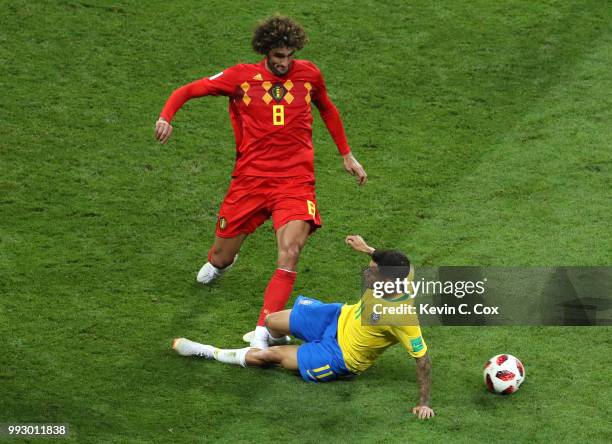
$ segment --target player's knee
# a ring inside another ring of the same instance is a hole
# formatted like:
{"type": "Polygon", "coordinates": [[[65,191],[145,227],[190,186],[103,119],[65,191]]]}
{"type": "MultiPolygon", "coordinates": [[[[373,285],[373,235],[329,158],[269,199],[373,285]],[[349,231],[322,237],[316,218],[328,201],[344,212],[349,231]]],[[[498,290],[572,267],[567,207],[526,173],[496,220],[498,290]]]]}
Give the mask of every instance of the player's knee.
{"type": "Polygon", "coordinates": [[[291,263],[296,263],[299,258],[299,256],[303,247],[303,243],[295,241],[296,242],[290,242],[283,246],[280,253],[281,259],[291,263]]]}
{"type": "Polygon", "coordinates": [[[273,312],[266,315],[265,320],[265,326],[270,330],[278,330],[279,324],[283,319],[285,310],[274,312],[273,312]]]}
{"type": "Polygon", "coordinates": [[[296,356],[292,355],[291,350],[284,346],[278,346],[274,347],[270,347],[268,350],[273,354],[274,363],[284,368],[289,370],[293,370],[297,369],[297,365],[296,356]]]}

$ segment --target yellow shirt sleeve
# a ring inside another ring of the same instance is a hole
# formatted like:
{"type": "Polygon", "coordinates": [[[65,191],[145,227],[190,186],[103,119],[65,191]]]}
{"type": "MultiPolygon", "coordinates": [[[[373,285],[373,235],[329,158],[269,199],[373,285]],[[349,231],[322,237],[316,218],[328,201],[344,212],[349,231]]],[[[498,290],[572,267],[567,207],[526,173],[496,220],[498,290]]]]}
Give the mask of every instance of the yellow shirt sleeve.
{"type": "Polygon", "coordinates": [[[418,358],[423,356],[427,351],[427,346],[422,336],[420,326],[394,326],[390,328],[392,333],[404,347],[412,357],[418,358]]]}

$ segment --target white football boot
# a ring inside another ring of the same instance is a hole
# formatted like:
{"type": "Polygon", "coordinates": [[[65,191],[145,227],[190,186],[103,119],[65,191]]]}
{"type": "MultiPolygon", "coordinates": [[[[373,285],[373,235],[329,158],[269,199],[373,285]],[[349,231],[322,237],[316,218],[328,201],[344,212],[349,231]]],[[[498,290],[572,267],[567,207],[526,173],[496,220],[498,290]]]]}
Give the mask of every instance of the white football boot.
{"type": "Polygon", "coordinates": [[[255,331],[250,331],[246,333],[245,333],[242,338],[244,342],[249,343],[250,343],[255,333],[255,331]]]}
{"type": "Polygon", "coordinates": [[[175,338],[173,341],[172,348],[179,354],[183,356],[193,356],[202,357],[208,359],[213,359],[213,355],[215,347],[208,345],[198,343],[185,338],[175,338]]]}
{"type": "Polygon", "coordinates": [[[210,284],[220,277],[226,272],[231,269],[236,262],[239,254],[236,254],[232,263],[226,267],[221,269],[216,267],[209,262],[208,262],[202,266],[197,275],[196,280],[200,283],[204,285],[210,284]]]}

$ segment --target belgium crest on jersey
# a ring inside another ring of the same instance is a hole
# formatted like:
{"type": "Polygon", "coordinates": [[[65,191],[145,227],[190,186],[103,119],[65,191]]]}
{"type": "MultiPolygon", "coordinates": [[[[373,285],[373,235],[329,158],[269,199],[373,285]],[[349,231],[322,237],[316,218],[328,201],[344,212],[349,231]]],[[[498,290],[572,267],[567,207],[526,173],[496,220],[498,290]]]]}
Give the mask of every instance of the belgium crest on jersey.
{"type": "Polygon", "coordinates": [[[287,91],[284,86],[280,83],[275,83],[270,90],[270,94],[271,94],[275,101],[280,102],[283,98],[285,95],[287,91]]]}
{"type": "Polygon", "coordinates": [[[219,226],[220,230],[224,230],[227,226],[227,219],[224,217],[220,217],[219,220],[219,226]]]}

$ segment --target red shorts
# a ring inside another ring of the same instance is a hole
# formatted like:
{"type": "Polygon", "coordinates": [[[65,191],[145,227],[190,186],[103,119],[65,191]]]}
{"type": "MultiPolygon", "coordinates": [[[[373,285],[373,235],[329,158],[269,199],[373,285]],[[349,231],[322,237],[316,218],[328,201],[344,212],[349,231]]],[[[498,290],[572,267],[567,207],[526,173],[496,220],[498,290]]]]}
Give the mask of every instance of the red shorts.
{"type": "Polygon", "coordinates": [[[314,180],[303,177],[293,177],[285,178],[243,176],[232,179],[227,193],[221,205],[216,226],[216,235],[225,238],[231,238],[243,233],[252,233],[271,216],[273,221],[274,230],[277,230],[288,222],[294,220],[304,220],[309,222],[311,226],[311,233],[321,226],[321,220],[316,201],[314,180]]]}

